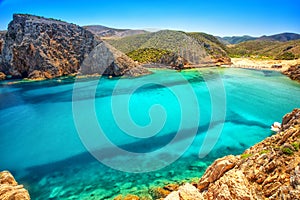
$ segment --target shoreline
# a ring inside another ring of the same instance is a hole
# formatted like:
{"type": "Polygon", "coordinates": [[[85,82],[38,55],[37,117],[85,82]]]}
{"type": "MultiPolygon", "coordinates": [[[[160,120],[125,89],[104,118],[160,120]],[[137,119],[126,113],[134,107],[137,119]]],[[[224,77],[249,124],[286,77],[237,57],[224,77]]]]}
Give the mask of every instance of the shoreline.
{"type": "MultiPolygon", "coordinates": [[[[262,70],[277,71],[283,73],[283,75],[288,76],[282,72],[286,71],[292,66],[300,65],[300,59],[292,60],[274,60],[270,59],[266,60],[262,60],[250,58],[231,58],[232,64],[214,65],[209,64],[197,65],[188,65],[181,69],[176,69],[170,66],[166,66],[155,64],[146,64],[142,65],[149,69],[162,70],[172,70],[176,71],[187,70],[200,69],[217,67],[226,68],[239,68],[243,69],[262,70]]],[[[2,81],[12,81],[7,84],[13,84],[25,82],[37,82],[41,81],[57,79],[73,77],[80,79],[89,78],[101,77],[101,75],[97,74],[84,75],[78,74],[71,74],[66,76],[56,77],[52,79],[40,78],[31,79],[27,78],[21,79],[6,79],[2,81]]],[[[136,76],[139,77],[141,76],[136,76]]]]}
{"type": "Polygon", "coordinates": [[[231,68],[241,68],[248,69],[263,70],[267,70],[283,72],[288,70],[291,66],[300,65],[300,59],[292,60],[272,60],[270,59],[266,60],[262,60],[247,58],[231,58],[231,60],[233,64],[231,65],[226,65],[226,67],[231,68]]]}

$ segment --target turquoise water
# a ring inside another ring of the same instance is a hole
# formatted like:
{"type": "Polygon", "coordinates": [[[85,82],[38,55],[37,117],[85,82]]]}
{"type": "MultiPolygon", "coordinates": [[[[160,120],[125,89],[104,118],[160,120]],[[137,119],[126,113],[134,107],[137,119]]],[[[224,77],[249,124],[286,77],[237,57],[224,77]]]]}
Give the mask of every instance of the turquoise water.
{"type": "Polygon", "coordinates": [[[102,78],[84,79],[64,78],[48,81],[11,84],[7,81],[0,83],[0,170],[9,169],[29,191],[33,199],[113,199],[116,195],[132,193],[149,197],[149,188],[176,182],[196,180],[214,159],[230,154],[239,154],[252,145],[271,135],[269,128],[274,121],[280,121],[283,115],[300,105],[300,85],[277,72],[248,70],[242,69],[211,68],[209,69],[191,70],[179,72],[167,70],[154,70],[151,75],[133,79],[102,78]],[[127,152],[135,153],[136,157],[130,154],[118,154],[116,147],[127,152]],[[93,125],[94,119],[99,123],[98,127],[93,125]],[[136,135],[132,136],[125,134],[131,131],[136,135]],[[114,146],[104,140],[109,139],[114,146]],[[86,150],[92,151],[94,157],[86,150]],[[179,133],[179,139],[174,140],[179,133]],[[110,165],[117,169],[105,166],[110,165]],[[162,150],[166,146],[171,147],[162,150]],[[147,156],[154,152],[153,156],[147,156]]]}

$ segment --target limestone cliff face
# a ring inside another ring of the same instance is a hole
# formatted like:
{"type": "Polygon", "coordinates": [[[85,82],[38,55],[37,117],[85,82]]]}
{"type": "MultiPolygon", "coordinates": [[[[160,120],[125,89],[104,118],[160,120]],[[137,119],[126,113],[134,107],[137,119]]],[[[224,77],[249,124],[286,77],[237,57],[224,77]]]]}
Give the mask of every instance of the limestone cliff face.
{"type": "Polygon", "coordinates": [[[208,168],[198,184],[192,185],[188,184],[181,186],[178,190],[173,192],[164,199],[168,200],[213,199],[231,200],[236,199],[288,199],[293,200],[300,199],[300,154],[299,150],[300,140],[300,109],[296,109],[291,113],[285,115],[282,121],[282,131],[266,139],[247,150],[241,156],[227,156],[217,160],[208,168]]]}
{"type": "MultiPolygon", "coordinates": [[[[76,73],[79,71],[84,60],[88,60],[92,56],[96,56],[99,63],[94,65],[101,65],[101,69],[105,66],[100,64],[110,61],[110,65],[104,65],[109,68],[105,74],[110,75],[122,75],[128,71],[133,72],[129,75],[144,73],[146,70],[132,69],[137,66],[125,55],[120,57],[118,52],[109,50],[110,48],[89,31],[79,26],[57,20],[40,17],[31,15],[15,14],[8,27],[8,32],[0,32],[0,79],[4,79],[8,74],[14,78],[47,79],[76,73]],[[128,66],[131,70],[126,70],[128,66]],[[94,54],[101,53],[98,55],[94,54]],[[98,50],[101,49],[105,51],[98,50]]],[[[89,66],[94,69],[85,71],[101,74],[101,71],[96,71],[95,66],[89,66]]]]}
{"type": "Polygon", "coordinates": [[[7,171],[2,171],[4,172],[0,172],[0,199],[3,200],[30,200],[30,198],[29,194],[27,190],[23,188],[23,185],[18,185],[13,176],[7,171]]]}
{"type": "Polygon", "coordinates": [[[2,55],[1,71],[14,77],[23,78],[52,78],[77,72],[86,54],[90,53],[95,46],[99,43],[94,37],[92,33],[76,25],[52,19],[46,19],[46,18],[29,15],[15,14],[8,27],[8,30],[4,37],[1,51],[2,55]]]}

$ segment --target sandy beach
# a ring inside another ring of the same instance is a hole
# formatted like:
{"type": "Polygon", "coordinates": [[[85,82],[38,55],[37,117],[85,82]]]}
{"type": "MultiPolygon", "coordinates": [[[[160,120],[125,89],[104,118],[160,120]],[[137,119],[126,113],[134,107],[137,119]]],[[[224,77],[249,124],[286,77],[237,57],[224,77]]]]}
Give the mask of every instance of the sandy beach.
{"type": "Polygon", "coordinates": [[[231,65],[229,65],[229,67],[244,68],[257,69],[270,70],[281,71],[285,71],[291,66],[296,65],[300,65],[300,59],[294,60],[259,60],[247,58],[231,58],[231,60],[233,64],[231,65]],[[273,68],[271,67],[276,65],[279,66],[283,66],[280,68],[273,68]]]}

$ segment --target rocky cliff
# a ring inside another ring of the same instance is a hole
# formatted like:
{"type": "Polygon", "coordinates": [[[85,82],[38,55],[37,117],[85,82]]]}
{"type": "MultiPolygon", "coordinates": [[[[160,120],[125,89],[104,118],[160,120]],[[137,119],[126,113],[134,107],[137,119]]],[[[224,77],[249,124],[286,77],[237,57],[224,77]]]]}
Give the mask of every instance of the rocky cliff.
{"type": "Polygon", "coordinates": [[[23,185],[18,185],[13,176],[7,171],[2,171],[4,172],[0,172],[0,199],[3,200],[30,200],[30,197],[27,190],[23,188],[23,185]]]}
{"type": "Polygon", "coordinates": [[[244,199],[288,199],[295,200],[300,199],[300,154],[299,150],[300,142],[300,109],[296,109],[291,113],[285,115],[282,121],[282,131],[270,137],[269,137],[245,151],[244,154],[237,156],[230,155],[216,160],[207,170],[199,182],[193,185],[189,184],[185,184],[175,191],[168,195],[165,199],[170,200],[223,199],[221,200],[244,199]]]}
{"type": "Polygon", "coordinates": [[[36,16],[19,14],[15,14],[12,20],[8,26],[8,30],[4,38],[4,44],[2,50],[2,61],[0,71],[17,78],[52,78],[70,74],[77,72],[86,54],[90,53],[95,46],[99,43],[94,37],[92,33],[76,25],[52,19],[48,19],[36,16]]]}
{"type": "Polygon", "coordinates": [[[300,65],[294,65],[296,66],[292,66],[287,70],[282,73],[286,75],[289,77],[293,80],[296,80],[300,82],[300,65]]]}
{"type": "MultiPolygon", "coordinates": [[[[0,79],[4,79],[6,75],[12,76],[14,78],[27,78],[36,79],[53,78],[61,76],[73,74],[78,72],[85,58],[88,58],[91,52],[95,53],[94,49],[99,45],[103,45],[102,41],[98,39],[89,31],[79,26],[58,20],[30,15],[19,14],[15,14],[12,20],[8,26],[8,31],[0,34],[0,79]]],[[[125,68],[128,66],[132,66],[133,61],[124,58],[122,61],[111,60],[117,63],[119,68],[125,68]]],[[[109,75],[118,75],[115,73],[109,74],[112,70],[107,70],[109,75]]],[[[102,54],[103,59],[107,59],[107,55],[102,54]]]]}

